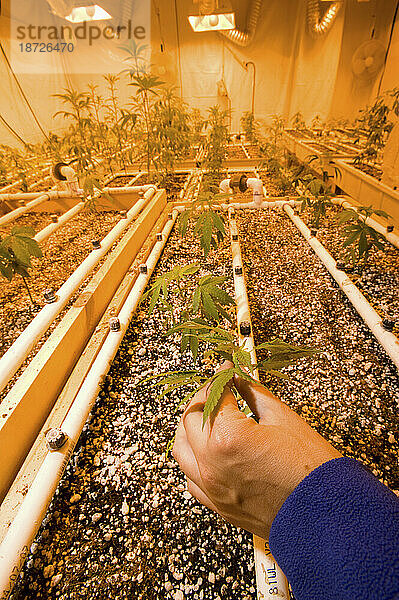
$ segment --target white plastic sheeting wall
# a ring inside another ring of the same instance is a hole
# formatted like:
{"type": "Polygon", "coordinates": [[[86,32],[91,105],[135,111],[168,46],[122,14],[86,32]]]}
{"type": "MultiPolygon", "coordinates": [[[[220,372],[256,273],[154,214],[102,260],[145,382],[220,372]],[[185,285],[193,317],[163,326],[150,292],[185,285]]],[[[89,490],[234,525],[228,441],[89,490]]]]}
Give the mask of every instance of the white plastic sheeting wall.
{"type": "MultiPolygon", "coordinates": [[[[255,112],[260,119],[269,120],[273,114],[282,114],[287,117],[300,110],[308,121],[318,114],[323,118],[334,117],[353,117],[361,106],[365,105],[378,88],[380,78],[366,83],[355,80],[351,72],[351,60],[354,50],[370,37],[373,26],[375,37],[387,43],[397,0],[374,0],[363,2],[347,0],[332,29],[324,38],[313,40],[306,32],[306,0],[264,0],[261,17],[254,41],[248,48],[238,48],[217,33],[193,34],[186,17],[193,9],[191,0],[152,0],[153,14],[152,23],[153,57],[154,68],[162,78],[180,88],[187,102],[204,110],[217,102],[232,110],[232,128],[237,131],[242,112],[251,108],[252,68],[244,69],[243,64],[250,60],[256,64],[257,76],[255,112]],[[228,97],[218,94],[218,83],[224,81],[228,97]],[[161,52],[161,37],[164,44],[161,52]]],[[[52,94],[61,92],[69,83],[81,90],[89,83],[98,83],[104,88],[100,75],[19,75],[22,86],[45,130],[59,131],[65,125],[61,119],[53,120],[52,115],[61,108],[52,94]]],[[[0,55],[1,98],[0,112],[26,141],[39,141],[42,136],[27,108],[4,61],[0,55]]],[[[398,79],[398,32],[396,28],[382,83],[381,89],[392,87],[398,79]]],[[[124,69],[123,56],[102,54],[99,48],[100,60],[104,62],[104,73],[124,69]]],[[[244,27],[250,0],[233,0],[239,27],[244,27]]],[[[0,122],[0,143],[16,143],[15,139],[0,122]]],[[[4,41],[7,34],[7,21],[3,16],[0,20],[0,35],[4,41]]],[[[123,102],[127,102],[131,89],[121,84],[120,95],[123,102]]],[[[31,10],[42,10],[46,0],[35,0],[31,10]]],[[[88,60],[83,54],[82,61],[88,60]]]]}

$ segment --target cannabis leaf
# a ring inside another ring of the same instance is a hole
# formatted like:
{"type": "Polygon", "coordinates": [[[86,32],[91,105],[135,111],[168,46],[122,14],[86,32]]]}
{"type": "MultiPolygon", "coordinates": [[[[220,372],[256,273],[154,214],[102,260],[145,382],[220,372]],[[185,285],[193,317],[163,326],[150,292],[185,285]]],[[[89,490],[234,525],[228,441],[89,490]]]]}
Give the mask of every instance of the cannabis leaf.
{"type": "Polygon", "coordinates": [[[185,237],[190,220],[196,219],[196,223],[194,228],[194,232],[199,238],[201,246],[204,252],[204,256],[207,257],[212,247],[216,249],[218,245],[223,239],[225,232],[224,218],[215,209],[220,201],[229,198],[229,194],[222,193],[216,194],[209,192],[202,192],[187,210],[180,214],[178,226],[181,237],[185,237]]]}
{"type": "Polygon", "coordinates": [[[35,230],[28,226],[19,227],[15,226],[11,229],[11,234],[7,236],[2,240],[0,238],[0,274],[11,282],[15,274],[19,274],[22,278],[27,289],[32,304],[34,304],[31,293],[26,281],[30,276],[28,269],[31,268],[31,257],[41,258],[43,256],[39,244],[34,240],[35,230]]]}
{"type": "MultiPolygon", "coordinates": [[[[164,311],[171,313],[173,324],[176,320],[174,317],[178,304],[173,294],[177,294],[180,301],[180,320],[195,323],[199,326],[206,324],[206,319],[219,322],[222,317],[230,321],[231,317],[224,308],[235,304],[234,300],[220,287],[228,278],[223,276],[215,277],[207,275],[200,278],[190,299],[183,288],[183,280],[197,273],[200,268],[200,264],[194,263],[182,267],[177,265],[171,270],[157,278],[148,291],[143,295],[142,302],[150,298],[147,314],[152,314],[157,305],[164,311]]],[[[181,347],[182,354],[189,346],[195,361],[198,353],[198,339],[191,335],[190,331],[185,331],[182,336],[181,347]]]]}
{"type": "Polygon", "coordinates": [[[346,250],[352,262],[353,266],[358,265],[364,267],[369,257],[372,247],[381,250],[384,248],[384,237],[364,222],[374,214],[389,219],[390,217],[386,212],[372,207],[360,206],[357,210],[350,208],[343,210],[338,217],[338,224],[342,229],[343,245],[344,251],[346,250]]]}
{"type": "Polygon", "coordinates": [[[212,246],[215,250],[223,239],[225,232],[224,223],[221,217],[216,212],[209,210],[200,215],[195,226],[194,232],[199,237],[201,246],[204,252],[204,256],[207,257],[212,246]]]}
{"type": "Polygon", "coordinates": [[[178,284],[173,287],[178,293],[180,298],[184,300],[184,294],[179,284],[184,279],[198,272],[200,265],[196,263],[193,263],[182,267],[178,265],[171,270],[157,278],[154,283],[143,296],[141,302],[142,303],[148,298],[150,298],[150,303],[147,311],[150,316],[153,312],[158,303],[165,309],[173,313],[173,306],[168,300],[171,290],[172,284],[178,284]]]}
{"type": "Polygon", "coordinates": [[[98,179],[91,175],[89,175],[84,178],[82,189],[83,188],[85,203],[85,209],[92,214],[98,213],[101,210],[105,208],[105,207],[100,201],[101,198],[105,198],[113,204],[114,200],[108,192],[104,191],[102,186],[98,179]]]}
{"type": "Polygon", "coordinates": [[[280,369],[289,365],[301,358],[310,357],[319,352],[313,348],[292,345],[282,340],[276,339],[261,344],[255,349],[267,352],[268,357],[254,365],[250,353],[243,344],[238,344],[235,334],[218,326],[211,326],[197,320],[176,325],[167,332],[166,336],[173,336],[177,334],[188,335],[198,340],[198,345],[202,343],[209,349],[204,356],[212,355],[232,362],[233,366],[225,370],[217,372],[208,378],[200,369],[181,372],[170,372],[148,378],[140,383],[156,380],[155,385],[163,387],[162,396],[183,387],[191,388],[188,394],[184,396],[180,404],[184,404],[196,394],[201,388],[206,387],[208,393],[204,409],[203,424],[216,409],[225,387],[236,375],[250,382],[258,382],[255,378],[256,370],[264,372],[277,377],[288,378],[285,374],[281,373],[280,369]]]}
{"type": "Polygon", "coordinates": [[[226,291],[218,286],[228,281],[228,277],[221,276],[215,277],[211,275],[207,275],[199,279],[198,285],[193,295],[192,300],[191,312],[195,315],[199,313],[206,318],[219,322],[222,315],[226,320],[231,321],[231,317],[223,307],[235,305],[235,301],[226,291]]]}

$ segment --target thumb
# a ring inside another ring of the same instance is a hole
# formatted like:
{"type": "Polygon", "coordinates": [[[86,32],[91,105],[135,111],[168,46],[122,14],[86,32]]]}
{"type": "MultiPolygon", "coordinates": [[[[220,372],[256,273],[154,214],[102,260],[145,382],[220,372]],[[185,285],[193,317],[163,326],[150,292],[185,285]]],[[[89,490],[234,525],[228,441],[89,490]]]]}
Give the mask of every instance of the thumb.
{"type": "MultiPolygon", "coordinates": [[[[210,425],[213,425],[218,419],[219,415],[230,413],[235,411],[239,412],[237,401],[231,389],[234,384],[233,375],[231,380],[227,383],[220,398],[216,409],[215,409],[210,417],[210,425]]],[[[233,363],[227,360],[215,371],[218,373],[224,371],[233,367],[233,363]]]]}
{"type": "Polygon", "coordinates": [[[259,383],[253,383],[235,375],[234,382],[236,388],[249,407],[256,417],[258,417],[260,423],[269,424],[278,424],[281,420],[281,414],[284,410],[284,404],[277,398],[265,387],[259,383]]]}

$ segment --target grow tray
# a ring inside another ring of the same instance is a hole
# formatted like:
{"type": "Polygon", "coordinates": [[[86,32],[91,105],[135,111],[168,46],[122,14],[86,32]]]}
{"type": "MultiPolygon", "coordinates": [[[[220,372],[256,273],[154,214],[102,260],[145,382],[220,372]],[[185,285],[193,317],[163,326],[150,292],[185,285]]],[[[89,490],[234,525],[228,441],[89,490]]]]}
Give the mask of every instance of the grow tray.
{"type": "MultiPolygon", "coordinates": [[[[194,599],[198,598],[256,600],[255,570],[251,536],[224,523],[219,517],[199,504],[185,490],[184,476],[165,450],[179,419],[173,398],[159,398],[159,391],[150,383],[144,390],[137,385],[143,377],[163,371],[192,367],[189,356],[181,357],[176,340],[163,338],[161,325],[166,317],[160,310],[147,317],[145,304],[137,311],[102,386],[92,412],[33,546],[26,553],[27,561],[15,589],[15,596],[45,598],[54,593],[61,600],[71,600],[94,592],[99,600],[113,597],[194,599]]],[[[334,444],[340,450],[365,462],[381,480],[395,490],[399,488],[397,453],[399,446],[399,418],[391,418],[399,398],[399,373],[293,225],[280,209],[236,211],[256,338],[258,342],[277,336],[291,343],[318,346],[322,352],[309,364],[303,361],[287,368],[289,383],[264,380],[282,398],[334,444]]],[[[226,290],[233,293],[232,258],[228,236],[204,261],[191,229],[187,238],[181,239],[175,226],[154,274],[159,275],[177,265],[201,262],[201,272],[227,276],[226,290]]],[[[170,221],[164,195],[151,205],[147,224],[130,231],[130,245],[135,240],[137,254],[148,241],[147,236],[160,231],[159,217],[170,221]]],[[[103,339],[108,335],[107,320],[99,321],[106,308],[105,298],[97,322],[91,321],[91,332],[103,339]]],[[[124,265],[116,254],[112,264],[119,265],[122,285],[132,259],[131,246],[125,245],[124,265]]],[[[202,185],[217,184],[227,175],[203,174],[202,185]]],[[[75,350],[75,361],[68,367],[71,378],[76,361],[88,341],[87,336],[75,350]]],[[[82,383],[95,357],[95,351],[83,369],[78,361],[82,383]]],[[[45,392],[55,400],[66,380],[62,382],[45,392]]],[[[73,307],[87,319],[86,299],[73,307]]],[[[29,394],[30,406],[38,404],[32,401],[43,387],[38,385],[36,395],[29,394]]],[[[110,271],[109,264],[99,268],[103,276],[110,271]]],[[[212,372],[216,365],[211,361],[206,364],[212,372]]],[[[193,191],[201,180],[195,176],[193,191]]],[[[114,252],[123,251],[119,243],[114,252]]]]}
{"type": "Polygon", "coordinates": [[[399,192],[382,183],[370,175],[365,173],[353,166],[349,160],[335,159],[334,162],[340,171],[335,177],[335,181],[336,185],[355,200],[361,205],[366,206],[372,205],[374,208],[381,209],[390,214],[395,223],[399,223],[399,192]]]}

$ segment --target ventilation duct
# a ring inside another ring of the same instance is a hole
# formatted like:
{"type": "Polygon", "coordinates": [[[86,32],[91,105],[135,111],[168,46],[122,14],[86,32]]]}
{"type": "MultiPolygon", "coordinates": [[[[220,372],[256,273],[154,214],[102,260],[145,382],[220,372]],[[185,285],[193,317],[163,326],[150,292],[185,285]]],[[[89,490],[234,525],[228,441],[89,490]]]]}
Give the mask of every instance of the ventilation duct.
{"type": "Polygon", "coordinates": [[[320,0],[307,0],[307,18],[308,30],[311,36],[315,38],[320,37],[328,32],[335,20],[342,6],[342,1],[332,2],[328,9],[325,12],[323,16],[321,16],[320,4],[320,0]]]}
{"type": "Polygon", "coordinates": [[[245,31],[241,31],[237,28],[231,30],[223,31],[219,32],[226,37],[231,41],[236,44],[243,47],[248,46],[252,41],[254,37],[256,30],[262,6],[262,0],[252,0],[247,19],[247,25],[245,31]]]}
{"type": "Polygon", "coordinates": [[[53,14],[59,17],[64,18],[69,15],[70,15],[75,4],[74,0],[47,0],[47,1],[51,8],[53,14]]]}

